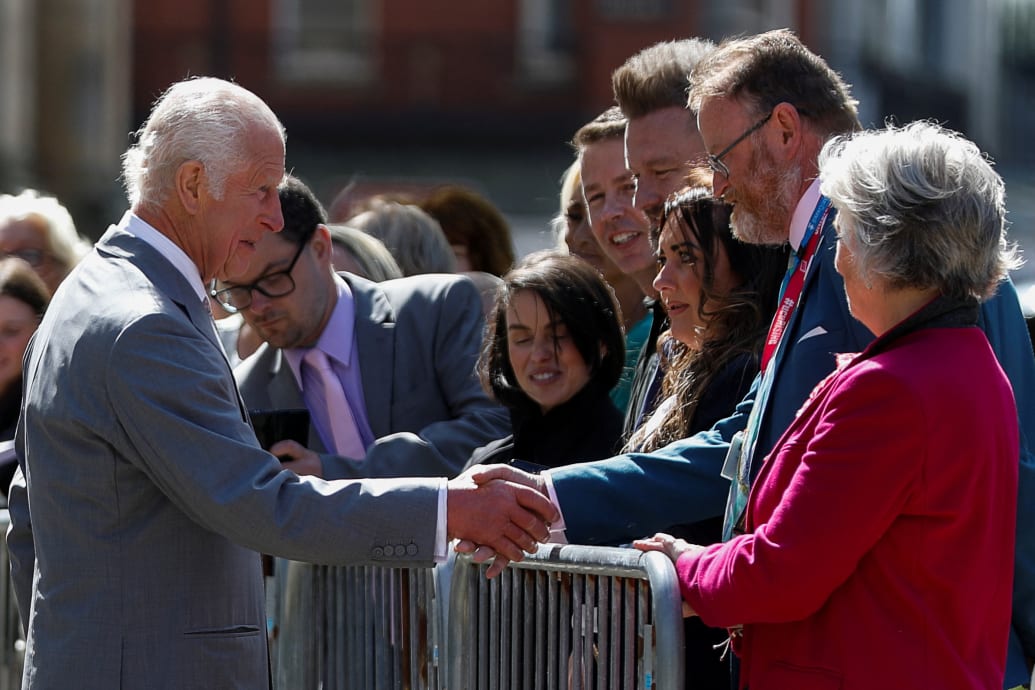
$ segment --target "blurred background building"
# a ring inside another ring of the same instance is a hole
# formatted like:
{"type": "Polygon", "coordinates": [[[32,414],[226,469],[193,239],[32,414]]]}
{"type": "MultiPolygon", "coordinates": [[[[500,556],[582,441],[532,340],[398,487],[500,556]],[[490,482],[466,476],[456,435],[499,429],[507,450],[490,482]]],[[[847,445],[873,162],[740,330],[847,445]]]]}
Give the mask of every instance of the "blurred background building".
{"type": "MultiPolygon", "coordinates": [[[[348,183],[377,186],[461,181],[489,196],[514,222],[521,251],[546,243],[546,219],[555,212],[559,176],[572,157],[566,143],[576,128],[612,102],[608,75],[631,54],[655,42],[695,35],[713,38],[788,26],[853,83],[865,125],[932,117],[968,134],[996,159],[1008,182],[1013,232],[1024,245],[1034,246],[1035,188],[1031,174],[1035,151],[1027,139],[1035,124],[1035,0],[511,0],[0,0],[0,192],[32,185],[55,194],[71,208],[81,232],[96,237],[123,208],[118,160],[155,98],[170,83],[192,74],[232,78],[269,101],[289,129],[288,164],[328,202],[348,183]]],[[[1035,265],[1021,271],[1035,280],[1035,265]]]]}

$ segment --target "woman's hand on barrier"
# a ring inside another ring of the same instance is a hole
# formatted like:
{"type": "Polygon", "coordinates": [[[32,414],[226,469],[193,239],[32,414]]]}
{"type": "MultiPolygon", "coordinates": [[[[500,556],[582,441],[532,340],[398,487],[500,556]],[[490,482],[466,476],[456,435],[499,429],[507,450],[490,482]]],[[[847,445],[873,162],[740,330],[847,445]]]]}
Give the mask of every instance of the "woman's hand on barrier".
{"type": "MultiPolygon", "coordinates": [[[[657,533],[652,537],[635,540],[633,546],[642,551],[658,551],[667,555],[675,564],[681,555],[686,554],[698,555],[707,549],[699,545],[691,544],[684,540],[665,533],[657,533]]],[[[685,600],[682,603],[682,612],[684,617],[691,617],[697,615],[685,600]]]]}

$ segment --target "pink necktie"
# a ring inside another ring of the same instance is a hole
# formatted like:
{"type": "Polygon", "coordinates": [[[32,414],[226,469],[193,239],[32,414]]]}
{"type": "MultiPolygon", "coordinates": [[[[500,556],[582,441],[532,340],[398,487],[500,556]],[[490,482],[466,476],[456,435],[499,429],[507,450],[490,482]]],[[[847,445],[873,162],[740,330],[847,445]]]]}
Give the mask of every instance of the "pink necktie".
{"type": "Polygon", "coordinates": [[[314,387],[317,394],[314,399],[324,402],[326,412],[326,417],[332,438],[324,441],[333,441],[333,448],[327,448],[340,455],[355,459],[363,459],[366,453],[353,415],[348,403],[341,383],[331,366],[324,352],[317,348],[312,348],[305,354],[303,360],[311,369],[315,376],[311,376],[306,384],[314,387]]]}

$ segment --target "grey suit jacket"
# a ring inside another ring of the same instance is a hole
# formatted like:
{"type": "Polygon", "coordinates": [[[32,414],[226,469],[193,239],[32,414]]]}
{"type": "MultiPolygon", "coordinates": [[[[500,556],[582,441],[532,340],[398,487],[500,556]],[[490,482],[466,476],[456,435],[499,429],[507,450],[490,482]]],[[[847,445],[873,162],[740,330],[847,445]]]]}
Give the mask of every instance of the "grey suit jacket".
{"type": "Polygon", "coordinates": [[[19,607],[28,624],[24,688],[267,688],[268,664],[263,591],[258,551],[294,559],[328,563],[431,564],[440,479],[327,482],[283,471],[275,458],[259,449],[209,317],[188,282],[151,247],[118,228],[111,228],[59,289],[27,353],[25,410],[17,436],[26,484],[12,493],[9,544],[19,607]]]}
{"type": "MultiPolygon", "coordinates": [[[[485,325],[478,291],[467,278],[453,275],[421,275],[378,283],[349,274],[342,274],[354,295],[357,347],[366,412],[376,441],[360,461],[328,455],[322,458],[325,478],[420,476],[453,476],[461,470],[475,449],[510,433],[509,413],[485,395],[474,371],[485,325]]],[[[250,409],[282,409],[306,407],[296,380],[280,349],[265,345],[234,369],[242,395],[250,409]]],[[[326,450],[314,428],[310,429],[309,447],[319,452],[326,450]]]]}

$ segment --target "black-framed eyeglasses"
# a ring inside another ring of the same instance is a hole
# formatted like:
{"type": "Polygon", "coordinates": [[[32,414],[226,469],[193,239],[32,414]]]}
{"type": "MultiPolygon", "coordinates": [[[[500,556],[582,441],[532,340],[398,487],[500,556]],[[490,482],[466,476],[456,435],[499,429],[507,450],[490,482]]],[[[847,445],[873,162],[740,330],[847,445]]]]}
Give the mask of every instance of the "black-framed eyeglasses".
{"type": "Polygon", "coordinates": [[[766,124],[772,116],[774,110],[770,110],[768,114],[749,128],[717,154],[710,154],[707,156],[708,164],[713,171],[728,179],[730,175],[728,168],[722,160],[730,151],[746,138],[766,124]]]}
{"type": "Polygon", "coordinates": [[[0,251],[0,259],[10,258],[8,257],[18,258],[24,261],[30,266],[34,268],[39,268],[43,266],[50,257],[50,254],[43,250],[30,248],[19,249],[9,252],[4,252],[0,251]]]}
{"type": "Polygon", "coordinates": [[[302,252],[309,243],[303,240],[299,245],[290,263],[286,269],[267,274],[251,284],[233,285],[220,289],[212,289],[209,294],[214,298],[230,313],[235,313],[247,309],[252,302],[252,292],[256,291],[269,298],[275,298],[287,296],[295,290],[296,285],[291,274],[302,252]]]}

